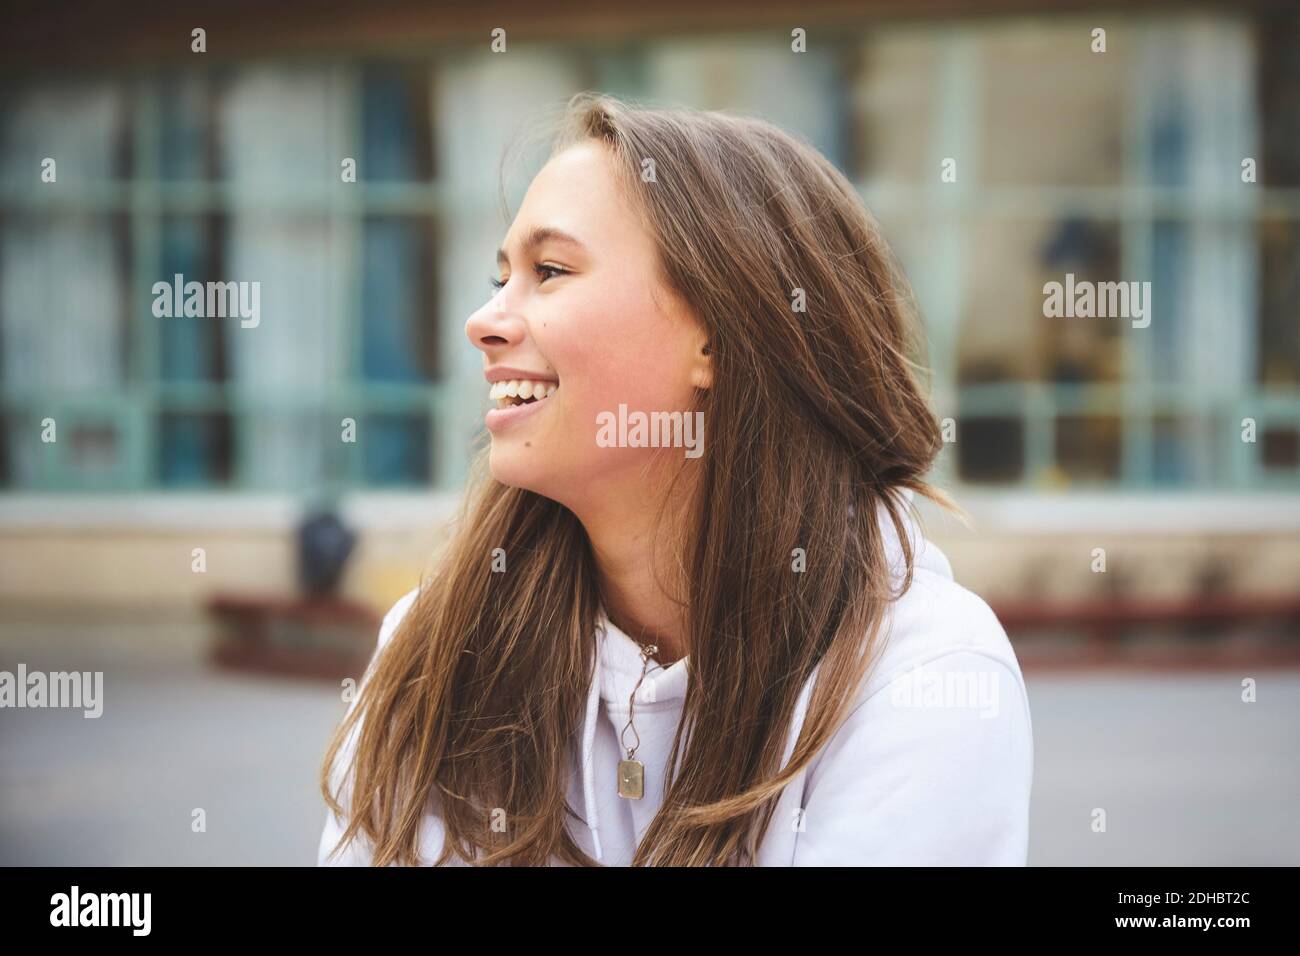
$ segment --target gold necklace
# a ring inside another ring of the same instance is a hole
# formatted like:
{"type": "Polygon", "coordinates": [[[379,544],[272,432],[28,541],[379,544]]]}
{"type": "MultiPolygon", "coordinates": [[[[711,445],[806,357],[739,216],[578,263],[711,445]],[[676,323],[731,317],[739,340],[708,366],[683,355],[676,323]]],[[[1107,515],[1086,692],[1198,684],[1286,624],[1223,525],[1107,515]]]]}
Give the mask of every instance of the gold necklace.
{"type": "Polygon", "coordinates": [[[620,745],[627,751],[626,758],[618,762],[617,791],[620,797],[631,799],[641,799],[644,793],[644,763],[633,758],[640,745],[639,733],[635,729],[633,722],[635,698],[638,691],[647,674],[650,659],[659,652],[657,646],[652,644],[642,646],[641,655],[643,666],[642,673],[629,699],[629,719],[620,735],[620,745]],[[630,727],[636,737],[636,743],[631,749],[627,748],[624,736],[630,727]]]}

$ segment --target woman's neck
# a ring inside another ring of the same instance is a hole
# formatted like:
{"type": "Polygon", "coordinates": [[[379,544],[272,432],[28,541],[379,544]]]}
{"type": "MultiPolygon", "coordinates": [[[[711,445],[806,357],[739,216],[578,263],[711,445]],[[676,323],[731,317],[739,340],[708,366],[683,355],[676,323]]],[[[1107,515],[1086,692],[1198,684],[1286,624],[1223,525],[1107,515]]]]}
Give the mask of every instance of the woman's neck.
{"type": "Polygon", "coordinates": [[[660,629],[655,629],[636,623],[636,619],[627,616],[625,612],[610,606],[611,601],[606,601],[606,612],[612,624],[643,647],[655,646],[657,650],[649,657],[661,666],[666,668],[687,655],[685,635],[677,631],[671,632],[660,629]]]}
{"type": "Polygon", "coordinates": [[[684,554],[681,526],[682,507],[664,515],[660,528],[656,529],[656,516],[660,501],[640,488],[631,496],[616,496],[629,504],[611,507],[613,496],[606,498],[601,508],[591,507],[575,512],[588,534],[596,566],[601,594],[610,622],[643,646],[652,644],[659,648],[653,659],[665,667],[689,654],[688,616],[680,554],[684,554]],[[674,588],[681,599],[673,598],[674,588]]]}

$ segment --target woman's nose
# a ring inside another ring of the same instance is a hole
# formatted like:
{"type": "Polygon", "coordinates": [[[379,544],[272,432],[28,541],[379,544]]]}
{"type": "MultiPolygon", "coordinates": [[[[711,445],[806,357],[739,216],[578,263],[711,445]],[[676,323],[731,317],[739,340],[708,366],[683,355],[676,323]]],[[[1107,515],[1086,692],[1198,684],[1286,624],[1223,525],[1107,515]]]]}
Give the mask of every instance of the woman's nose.
{"type": "Polygon", "coordinates": [[[466,324],[466,335],[475,347],[483,350],[509,344],[516,340],[521,334],[522,322],[505,309],[501,300],[504,291],[499,291],[479,309],[471,315],[466,324]]]}

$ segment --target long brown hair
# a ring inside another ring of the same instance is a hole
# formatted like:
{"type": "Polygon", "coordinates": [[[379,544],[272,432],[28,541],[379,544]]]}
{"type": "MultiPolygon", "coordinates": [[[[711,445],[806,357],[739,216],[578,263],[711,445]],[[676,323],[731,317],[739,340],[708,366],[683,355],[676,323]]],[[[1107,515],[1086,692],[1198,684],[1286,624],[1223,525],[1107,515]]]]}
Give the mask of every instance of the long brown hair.
{"type": "MultiPolygon", "coordinates": [[[[918,326],[910,288],[852,185],[816,150],[765,121],[717,112],[642,108],[604,95],[578,94],[569,104],[553,149],[592,139],[604,145],[656,244],[663,282],[688,303],[707,332],[714,381],[696,396],[711,438],[695,475],[680,563],[685,572],[689,681],[663,804],[636,852],[633,865],[751,865],[782,788],[809,763],[843,722],[864,680],[892,591],[878,507],[885,508],[903,544],[907,588],[913,567],[898,488],[948,503],[924,478],[941,446],[940,429],[917,380],[918,326]],[[802,686],[820,663],[817,683],[796,749],[782,771],[783,746],[802,686]],[[791,570],[795,548],[806,554],[806,572],[791,570]]],[[[421,816],[436,811],[446,831],[439,866],[456,856],[477,865],[595,865],[564,827],[573,738],[582,723],[602,603],[595,562],[583,527],[571,511],[548,498],[491,480],[481,456],[456,529],[401,625],[372,665],[359,698],[331,741],[320,780],[327,804],[349,817],[340,845],[364,833],[375,865],[418,863],[421,816]],[[330,791],[330,769],[359,720],[346,809],[330,791]],[[491,573],[496,548],[509,555],[508,573],[491,573]]]]}

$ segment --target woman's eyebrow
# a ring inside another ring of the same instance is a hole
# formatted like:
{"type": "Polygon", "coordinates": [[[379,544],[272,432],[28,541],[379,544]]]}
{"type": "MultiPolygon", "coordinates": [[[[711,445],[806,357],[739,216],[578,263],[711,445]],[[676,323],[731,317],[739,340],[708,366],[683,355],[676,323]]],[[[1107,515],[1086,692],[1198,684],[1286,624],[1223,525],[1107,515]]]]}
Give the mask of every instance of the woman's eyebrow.
{"type": "MultiPolygon", "coordinates": [[[[534,227],[526,233],[522,243],[522,253],[525,257],[538,246],[548,241],[560,242],[574,246],[581,250],[585,251],[585,247],[582,242],[572,235],[554,227],[534,227]]],[[[504,247],[497,250],[496,259],[498,265],[508,265],[508,256],[504,247]]]]}

